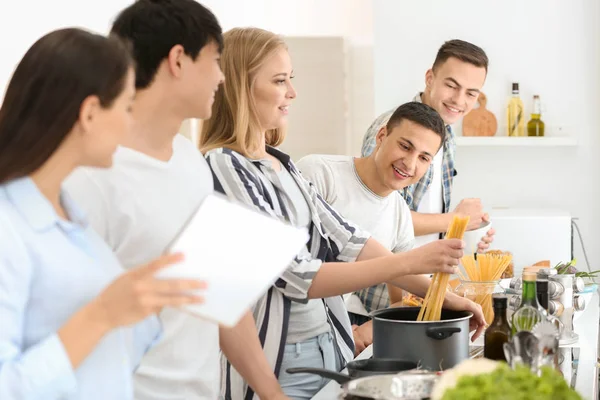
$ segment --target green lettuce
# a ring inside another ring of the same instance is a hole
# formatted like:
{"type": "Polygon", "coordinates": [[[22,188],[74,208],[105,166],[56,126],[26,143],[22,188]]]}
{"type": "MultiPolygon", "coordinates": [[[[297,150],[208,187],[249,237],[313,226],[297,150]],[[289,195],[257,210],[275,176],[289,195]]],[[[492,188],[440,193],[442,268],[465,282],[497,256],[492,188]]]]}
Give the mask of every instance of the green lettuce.
{"type": "Polygon", "coordinates": [[[442,400],[582,400],[581,396],[568,385],[566,381],[558,371],[546,366],[542,367],[540,376],[533,374],[527,367],[520,365],[514,370],[503,363],[491,373],[476,375],[464,375],[458,379],[456,386],[445,391],[442,400]]]}

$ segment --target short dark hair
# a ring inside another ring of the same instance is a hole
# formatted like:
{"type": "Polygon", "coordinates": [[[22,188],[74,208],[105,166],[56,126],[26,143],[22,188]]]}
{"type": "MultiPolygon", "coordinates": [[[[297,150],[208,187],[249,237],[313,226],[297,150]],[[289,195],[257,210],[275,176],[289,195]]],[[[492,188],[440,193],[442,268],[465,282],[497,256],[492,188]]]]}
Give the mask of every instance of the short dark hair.
{"type": "Polygon", "coordinates": [[[473,44],[462,40],[454,39],[455,40],[446,41],[439,49],[432,68],[434,70],[450,58],[456,58],[462,61],[473,65],[477,67],[485,68],[487,74],[489,60],[483,49],[473,44]]]}
{"type": "Polygon", "coordinates": [[[68,28],[51,32],[34,43],[17,66],[7,87],[4,100],[0,109],[0,183],[29,175],[43,165],[57,149],[71,131],[79,117],[82,102],[89,96],[97,95],[102,107],[109,108],[124,89],[128,71],[134,66],[129,50],[119,39],[106,37],[75,28],[68,28]]]}
{"type": "Polygon", "coordinates": [[[166,58],[173,47],[179,45],[183,46],[186,55],[196,60],[202,48],[211,42],[215,42],[221,51],[223,46],[222,29],[213,13],[195,0],[137,0],[134,4],[121,11],[113,23],[111,33],[128,41],[132,47],[133,55],[136,65],[136,89],[145,89],[152,83],[161,62],[166,58]]]}
{"type": "Polygon", "coordinates": [[[398,107],[393,113],[386,126],[388,136],[393,129],[401,124],[403,120],[408,120],[434,132],[440,136],[443,144],[446,133],[446,127],[444,121],[435,109],[425,104],[418,102],[408,102],[398,107]]]}

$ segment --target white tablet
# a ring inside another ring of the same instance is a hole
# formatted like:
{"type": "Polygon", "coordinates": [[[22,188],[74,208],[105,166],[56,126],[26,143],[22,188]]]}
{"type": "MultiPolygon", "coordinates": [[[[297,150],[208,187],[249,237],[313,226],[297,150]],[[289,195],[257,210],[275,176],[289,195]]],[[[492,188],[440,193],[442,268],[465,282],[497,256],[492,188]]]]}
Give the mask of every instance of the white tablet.
{"type": "Polygon", "coordinates": [[[184,306],[186,310],[202,318],[214,321],[225,326],[234,326],[244,314],[277,279],[306,244],[309,238],[307,230],[294,227],[243,205],[232,202],[218,194],[212,194],[205,199],[166,251],[173,252],[182,252],[185,257],[183,262],[163,269],[156,276],[160,278],[189,278],[207,281],[208,288],[198,293],[205,298],[204,304],[184,306]]]}

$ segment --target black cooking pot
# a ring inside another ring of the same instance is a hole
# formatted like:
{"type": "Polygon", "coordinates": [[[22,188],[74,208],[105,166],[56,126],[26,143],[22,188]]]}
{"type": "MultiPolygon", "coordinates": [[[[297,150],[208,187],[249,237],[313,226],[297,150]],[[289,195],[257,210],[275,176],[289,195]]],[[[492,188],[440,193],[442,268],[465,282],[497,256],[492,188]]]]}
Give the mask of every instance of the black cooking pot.
{"type": "Polygon", "coordinates": [[[359,378],[377,375],[383,375],[392,374],[417,368],[417,363],[403,360],[389,359],[367,359],[351,361],[346,366],[348,375],[325,369],[319,368],[290,368],[285,371],[290,374],[305,373],[315,374],[325,378],[334,380],[341,385],[354,379],[359,378]]]}
{"type": "Polygon", "coordinates": [[[442,310],[441,321],[416,321],[421,307],[400,307],[379,310],[372,313],[373,321],[373,358],[395,358],[418,362],[420,367],[435,371],[449,369],[464,360],[469,358],[469,320],[472,316],[472,312],[462,311],[442,310]]]}

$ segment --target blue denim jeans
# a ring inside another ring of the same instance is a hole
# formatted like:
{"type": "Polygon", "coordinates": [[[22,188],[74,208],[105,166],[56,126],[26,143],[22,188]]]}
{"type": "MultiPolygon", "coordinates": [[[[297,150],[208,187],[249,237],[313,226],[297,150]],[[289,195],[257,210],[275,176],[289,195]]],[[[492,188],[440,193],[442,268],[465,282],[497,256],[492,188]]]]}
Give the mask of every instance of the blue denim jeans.
{"type": "Polygon", "coordinates": [[[286,344],[279,377],[279,382],[285,394],[289,397],[295,400],[306,400],[310,399],[330,381],[315,374],[289,374],[285,371],[289,368],[304,367],[323,368],[336,371],[340,371],[341,365],[333,339],[332,333],[325,333],[300,343],[286,344]]]}

